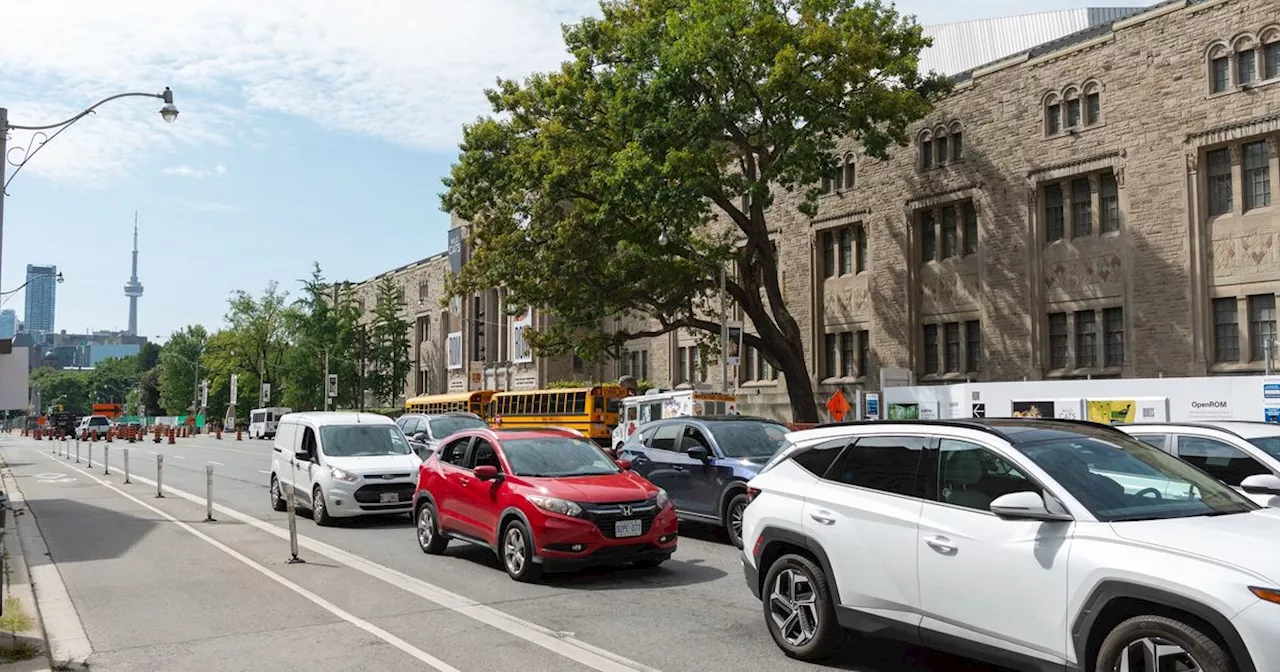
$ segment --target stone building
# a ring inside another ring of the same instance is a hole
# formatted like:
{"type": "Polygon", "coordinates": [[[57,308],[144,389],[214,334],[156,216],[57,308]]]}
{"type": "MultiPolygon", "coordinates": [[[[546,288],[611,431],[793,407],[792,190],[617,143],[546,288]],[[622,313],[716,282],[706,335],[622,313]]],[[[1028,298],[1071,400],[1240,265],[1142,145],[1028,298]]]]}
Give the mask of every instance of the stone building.
{"type": "MultiPolygon", "coordinates": [[[[781,257],[784,292],[806,335],[803,345],[821,399],[837,389],[878,389],[881,367],[909,368],[920,383],[1086,377],[1156,377],[1261,371],[1276,339],[1276,296],[1280,291],[1280,210],[1271,201],[1280,188],[1280,19],[1274,0],[1174,0],[1103,23],[955,76],[957,87],[914,132],[914,144],[884,161],[862,158],[853,143],[841,148],[841,170],[829,179],[818,217],[811,220],[781,193],[769,217],[781,257]]],[[[623,360],[590,367],[564,361],[502,365],[513,358],[514,326],[502,316],[502,291],[467,300],[449,330],[462,326],[465,361],[449,375],[449,387],[514,387],[579,375],[607,379],[628,372],[665,386],[694,382],[720,387],[719,366],[698,352],[694,335],[678,333],[631,344],[623,360]]],[[[757,353],[747,352],[729,375],[747,411],[778,416],[788,413],[782,380],[757,353]]]]}

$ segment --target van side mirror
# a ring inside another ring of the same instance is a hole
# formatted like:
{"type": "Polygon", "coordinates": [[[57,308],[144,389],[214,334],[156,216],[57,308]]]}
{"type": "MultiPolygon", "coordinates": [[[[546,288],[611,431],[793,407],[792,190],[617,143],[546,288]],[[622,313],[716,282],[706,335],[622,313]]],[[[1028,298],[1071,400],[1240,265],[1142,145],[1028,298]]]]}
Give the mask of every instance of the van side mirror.
{"type": "Polygon", "coordinates": [[[1072,521],[1073,517],[1068,514],[1050,511],[1040,493],[1031,491],[1024,491],[1007,494],[997,498],[989,504],[991,512],[1001,518],[1011,520],[1035,520],[1049,522],[1061,522],[1072,521]]]}
{"type": "Polygon", "coordinates": [[[1272,474],[1260,474],[1246,477],[1241,484],[1241,489],[1250,494],[1275,495],[1280,495],[1280,478],[1272,474]]]}
{"type": "Polygon", "coordinates": [[[308,461],[312,458],[309,452],[305,450],[299,450],[295,452],[295,459],[302,461],[308,461]]]}

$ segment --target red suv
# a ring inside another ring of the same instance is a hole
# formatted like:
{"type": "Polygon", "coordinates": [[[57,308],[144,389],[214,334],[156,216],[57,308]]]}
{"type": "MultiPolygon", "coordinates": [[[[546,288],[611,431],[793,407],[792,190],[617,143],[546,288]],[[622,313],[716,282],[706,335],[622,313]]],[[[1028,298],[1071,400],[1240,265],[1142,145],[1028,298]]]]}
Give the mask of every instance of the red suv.
{"type": "Polygon", "coordinates": [[[495,551],[509,575],[518,582],[535,580],[545,571],[570,570],[593,565],[633,564],[654,567],[669,559],[676,549],[678,536],[676,513],[666,492],[629,469],[629,464],[612,460],[595,444],[565,430],[500,431],[476,428],[451,435],[421,467],[414,502],[418,541],[424,553],[441,554],[452,538],[485,546],[495,551]]]}

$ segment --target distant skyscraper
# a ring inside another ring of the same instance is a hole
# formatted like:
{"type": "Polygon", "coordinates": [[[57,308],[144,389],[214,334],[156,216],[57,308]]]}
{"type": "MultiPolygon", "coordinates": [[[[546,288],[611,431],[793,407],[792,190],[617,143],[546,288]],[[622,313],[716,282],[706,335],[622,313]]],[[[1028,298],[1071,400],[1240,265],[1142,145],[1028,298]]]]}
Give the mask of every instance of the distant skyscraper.
{"type": "Polygon", "coordinates": [[[55,265],[37,265],[27,264],[24,323],[27,332],[41,335],[54,332],[55,328],[56,293],[56,279],[57,269],[55,265]]]}
{"type": "Polygon", "coordinates": [[[133,237],[132,266],[131,278],[124,287],[124,293],[129,299],[128,334],[137,336],[137,310],[138,298],[143,295],[143,287],[138,278],[138,237],[137,214],[135,210],[135,223],[133,237]]]}
{"type": "Polygon", "coordinates": [[[17,331],[18,323],[16,312],[11,309],[0,310],[0,340],[7,339],[11,339],[17,331]]]}

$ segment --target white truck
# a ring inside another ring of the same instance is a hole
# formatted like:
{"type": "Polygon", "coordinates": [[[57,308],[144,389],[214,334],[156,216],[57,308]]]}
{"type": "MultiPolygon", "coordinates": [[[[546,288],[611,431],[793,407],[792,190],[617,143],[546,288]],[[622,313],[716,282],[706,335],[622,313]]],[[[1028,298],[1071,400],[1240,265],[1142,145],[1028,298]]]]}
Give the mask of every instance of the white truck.
{"type": "Polygon", "coordinates": [[[619,421],[612,433],[612,444],[615,450],[623,444],[630,435],[647,422],[674,417],[732,415],[738,415],[736,395],[690,389],[666,391],[652,389],[644,394],[622,398],[619,421]]]}

